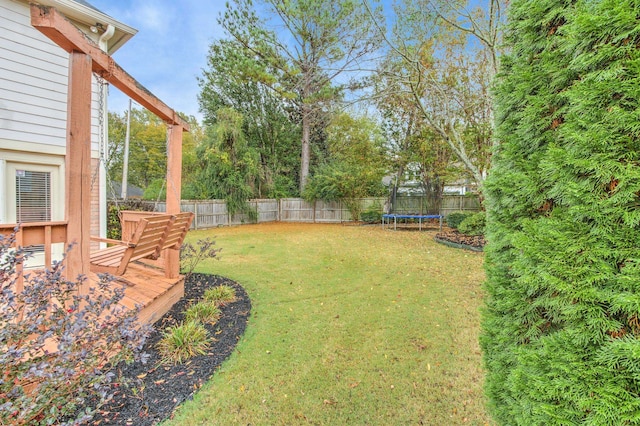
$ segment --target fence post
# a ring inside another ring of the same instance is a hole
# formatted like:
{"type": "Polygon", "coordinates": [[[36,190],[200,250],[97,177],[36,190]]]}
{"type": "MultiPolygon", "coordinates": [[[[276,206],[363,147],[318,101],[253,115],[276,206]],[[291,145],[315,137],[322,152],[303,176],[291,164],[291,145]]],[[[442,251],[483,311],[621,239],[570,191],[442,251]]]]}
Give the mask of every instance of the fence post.
{"type": "Polygon", "coordinates": [[[256,223],[260,223],[260,213],[258,207],[258,201],[256,200],[254,200],[256,212],[257,216],[256,223]]]}
{"type": "Polygon", "coordinates": [[[195,230],[197,230],[199,229],[199,225],[198,206],[198,202],[194,200],[194,214],[195,230]]]}

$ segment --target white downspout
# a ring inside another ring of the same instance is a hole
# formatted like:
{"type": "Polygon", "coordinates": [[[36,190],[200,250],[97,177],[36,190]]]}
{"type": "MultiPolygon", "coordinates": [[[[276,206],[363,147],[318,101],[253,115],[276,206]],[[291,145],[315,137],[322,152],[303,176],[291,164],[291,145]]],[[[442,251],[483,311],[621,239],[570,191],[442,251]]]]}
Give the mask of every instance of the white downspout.
{"type": "MultiPolygon", "coordinates": [[[[103,153],[103,157],[99,163],[99,220],[100,236],[105,239],[107,228],[107,193],[106,170],[106,164],[109,157],[108,124],[108,87],[104,83],[99,89],[103,91],[100,95],[103,101],[102,106],[102,136],[100,139],[102,146],[98,149],[103,153]]],[[[114,34],[116,28],[109,23],[104,33],[99,37],[98,42],[99,47],[106,53],[108,52],[108,42],[114,34]]]]}

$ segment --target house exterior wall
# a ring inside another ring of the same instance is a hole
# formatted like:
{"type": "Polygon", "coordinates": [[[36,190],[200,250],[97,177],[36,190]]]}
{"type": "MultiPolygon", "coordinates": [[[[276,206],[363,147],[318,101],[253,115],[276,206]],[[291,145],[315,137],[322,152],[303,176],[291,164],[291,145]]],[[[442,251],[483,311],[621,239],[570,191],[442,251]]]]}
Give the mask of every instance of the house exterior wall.
{"type": "Polygon", "coordinates": [[[29,9],[23,4],[5,0],[0,0],[0,37],[2,47],[0,51],[0,102],[2,114],[0,118],[0,138],[7,141],[18,142],[35,142],[46,145],[65,146],[66,131],[68,54],[54,45],[30,25],[29,9]]]}
{"type": "MultiPolygon", "coordinates": [[[[18,161],[27,167],[31,164],[63,164],[66,150],[68,71],[69,54],[31,26],[30,10],[27,2],[11,0],[0,0],[0,161],[18,161]]],[[[91,133],[92,153],[92,170],[96,172],[92,177],[92,198],[98,199],[100,178],[96,168],[98,164],[100,127],[99,122],[99,107],[106,104],[106,99],[102,100],[94,77],[92,88],[92,129],[91,133]]],[[[11,191],[11,176],[0,177],[10,184],[0,185],[0,204],[4,203],[0,210],[9,211],[13,206],[7,205],[7,191],[11,191]]],[[[98,235],[100,226],[98,204],[91,210],[96,212],[96,221],[92,220],[92,234],[98,235]]],[[[64,194],[64,179],[57,179],[57,192],[64,194]]],[[[12,214],[5,214],[0,220],[5,220],[12,214]]]]}

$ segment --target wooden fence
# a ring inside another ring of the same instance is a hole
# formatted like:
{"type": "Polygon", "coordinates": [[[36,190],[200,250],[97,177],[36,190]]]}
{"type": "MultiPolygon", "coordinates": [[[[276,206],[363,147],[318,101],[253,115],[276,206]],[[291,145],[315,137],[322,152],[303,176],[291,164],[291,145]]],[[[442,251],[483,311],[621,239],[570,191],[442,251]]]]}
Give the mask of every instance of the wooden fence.
{"type": "MultiPolygon", "coordinates": [[[[351,216],[346,206],[341,201],[327,202],[322,201],[308,202],[299,198],[286,198],[284,199],[260,199],[250,200],[249,204],[256,209],[258,216],[257,223],[278,221],[287,222],[333,223],[351,221],[351,216]]],[[[195,216],[191,228],[196,229],[204,229],[221,226],[236,225],[250,223],[249,219],[245,214],[228,215],[225,200],[182,200],[180,210],[193,212],[195,216]]],[[[444,195],[440,214],[446,215],[454,211],[476,211],[480,209],[480,204],[477,196],[444,195]]],[[[397,204],[401,209],[395,213],[427,213],[427,207],[422,197],[397,197],[397,204]]],[[[377,198],[364,198],[360,200],[362,212],[373,206],[382,210],[387,200],[384,196],[377,198]]],[[[162,212],[166,211],[166,204],[162,202],[154,203],[156,211],[162,212]]]]}

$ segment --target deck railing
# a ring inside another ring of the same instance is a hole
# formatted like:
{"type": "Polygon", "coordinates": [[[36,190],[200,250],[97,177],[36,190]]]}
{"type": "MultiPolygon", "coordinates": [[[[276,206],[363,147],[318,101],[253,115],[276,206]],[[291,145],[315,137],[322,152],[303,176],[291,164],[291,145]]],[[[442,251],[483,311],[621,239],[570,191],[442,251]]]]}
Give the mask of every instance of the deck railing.
{"type": "MultiPolygon", "coordinates": [[[[36,222],[16,224],[0,224],[0,235],[7,237],[15,232],[15,246],[27,249],[36,247],[42,256],[42,261],[36,266],[40,268],[47,268],[52,266],[52,262],[54,258],[55,244],[67,243],[67,221],[57,221],[55,222],[36,222]]],[[[20,293],[23,289],[24,281],[24,264],[19,262],[16,272],[17,276],[16,283],[16,290],[20,293]]],[[[64,252],[65,248],[63,244],[60,255],[64,252]]]]}

